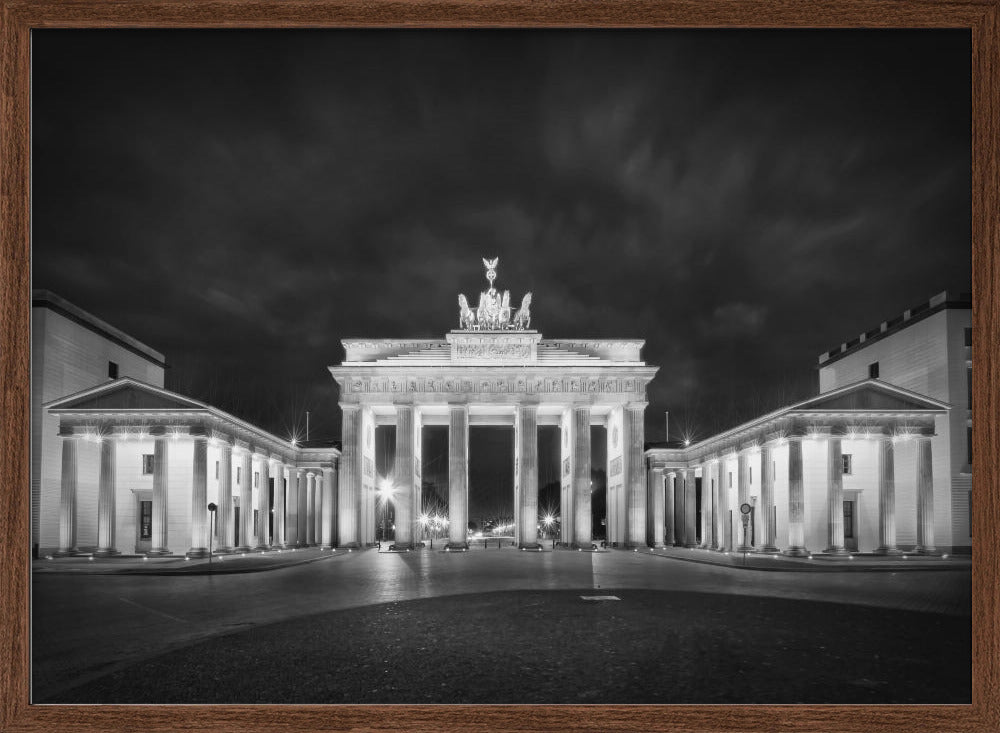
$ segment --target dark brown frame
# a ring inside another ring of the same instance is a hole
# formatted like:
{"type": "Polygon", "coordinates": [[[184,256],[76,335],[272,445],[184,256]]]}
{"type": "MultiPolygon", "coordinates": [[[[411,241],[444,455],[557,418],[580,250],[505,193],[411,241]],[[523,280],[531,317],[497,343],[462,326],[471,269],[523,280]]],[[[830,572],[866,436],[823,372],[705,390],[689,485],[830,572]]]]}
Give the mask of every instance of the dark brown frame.
{"type": "Polygon", "coordinates": [[[769,0],[366,0],[0,0],[0,353],[0,697],[0,731],[214,730],[218,731],[382,729],[417,730],[661,730],[1000,731],[1000,615],[998,609],[1000,510],[998,467],[1000,452],[1000,350],[1000,103],[1000,43],[997,0],[769,0]],[[973,571],[973,698],[968,706],[429,706],[29,706],[29,491],[29,355],[30,297],[29,114],[30,32],[32,28],[143,27],[327,27],[948,27],[972,30],[972,320],[976,335],[974,378],[976,510],[972,519],[975,541],[973,571]]]}

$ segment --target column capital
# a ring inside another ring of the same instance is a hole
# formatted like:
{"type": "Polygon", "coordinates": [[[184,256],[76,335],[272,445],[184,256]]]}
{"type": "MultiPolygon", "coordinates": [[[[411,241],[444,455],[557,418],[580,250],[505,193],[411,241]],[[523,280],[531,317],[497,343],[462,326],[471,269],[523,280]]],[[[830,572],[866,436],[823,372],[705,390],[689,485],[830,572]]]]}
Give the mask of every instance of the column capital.
{"type": "Polygon", "coordinates": [[[353,403],[355,402],[347,403],[342,402],[337,404],[342,412],[356,412],[360,410],[362,406],[360,403],[353,403]]]}
{"type": "Polygon", "coordinates": [[[645,410],[649,403],[646,401],[630,401],[632,402],[623,403],[623,405],[626,409],[633,410],[645,410]]]}

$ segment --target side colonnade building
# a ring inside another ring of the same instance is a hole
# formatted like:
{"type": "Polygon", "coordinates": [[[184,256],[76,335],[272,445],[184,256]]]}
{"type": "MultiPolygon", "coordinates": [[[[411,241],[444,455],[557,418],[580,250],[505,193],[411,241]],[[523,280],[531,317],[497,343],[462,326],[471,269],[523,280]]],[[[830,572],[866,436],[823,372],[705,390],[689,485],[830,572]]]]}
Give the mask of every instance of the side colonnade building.
{"type": "Polygon", "coordinates": [[[650,448],[646,452],[652,518],[648,541],[651,546],[675,545],[731,552],[846,555],[853,552],[893,554],[906,550],[934,555],[940,546],[951,549],[950,487],[943,461],[934,462],[934,436],[948,419],[949,405],[874,378],[834,389],[684,448],[650,448]],[[748,510],[748,523],[742,521],[741,507],[748,510]]]}
{"type": "Polygon", "coordinates": [[[228,552],[318,545],[329,548],[336,546],[338,464],[341,452],[334,447],[299,447],[209,405],[126,376],[56,400],[46,405],[48,414],[57,417],[61,451],[57,538],[42,539],[58,556],[92,552],[97,556],[128,554],[207,556],[209,551],[228,552]]]}

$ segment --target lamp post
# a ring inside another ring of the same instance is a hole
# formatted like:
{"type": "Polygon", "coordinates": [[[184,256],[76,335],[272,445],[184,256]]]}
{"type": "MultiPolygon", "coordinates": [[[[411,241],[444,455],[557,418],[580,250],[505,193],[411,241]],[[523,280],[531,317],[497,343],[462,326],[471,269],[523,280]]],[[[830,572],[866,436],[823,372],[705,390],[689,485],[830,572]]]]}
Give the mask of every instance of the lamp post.
{"type": "Polygon", "coordinates": [[[425,513],[420,515],[418,519],[421,529],[420,541],[422,542],[426,536],[429,519],[428,515],[425,513]]]}
{"type": "Polygon", "coordinates": [[[376,493],[382,504],[381,540],[387,541],[386,533],[387,511],[388,505],[395,493],[395,488],[392,483],[388,478],[381,478],[379,484],[379,486],[376,493]]]}

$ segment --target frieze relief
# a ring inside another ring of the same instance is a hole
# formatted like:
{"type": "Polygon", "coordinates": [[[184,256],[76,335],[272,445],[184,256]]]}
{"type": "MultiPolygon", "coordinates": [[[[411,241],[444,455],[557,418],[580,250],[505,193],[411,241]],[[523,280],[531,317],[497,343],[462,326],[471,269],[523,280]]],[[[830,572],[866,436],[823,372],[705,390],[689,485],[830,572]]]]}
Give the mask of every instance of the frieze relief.
{"type": "Polygon", "coordinates": [[[403,393],[432,393],[449,394],[460,393],[503,394],[512,393],[533,394],[556,393],[601,394],[640,393],[644,391],[646,380],[634,378],[564,377],[547,377],[465,378],[445,377],[355,377],[346,380],[347,392],[355,394],[403,393]]]}
{"type": "Polygon", "coordinates": [[[616,476],[622,473],[623,460],[621,456],[620,456],[613,459],[610,463],[609,472],[610,476],[616,476]]]}

